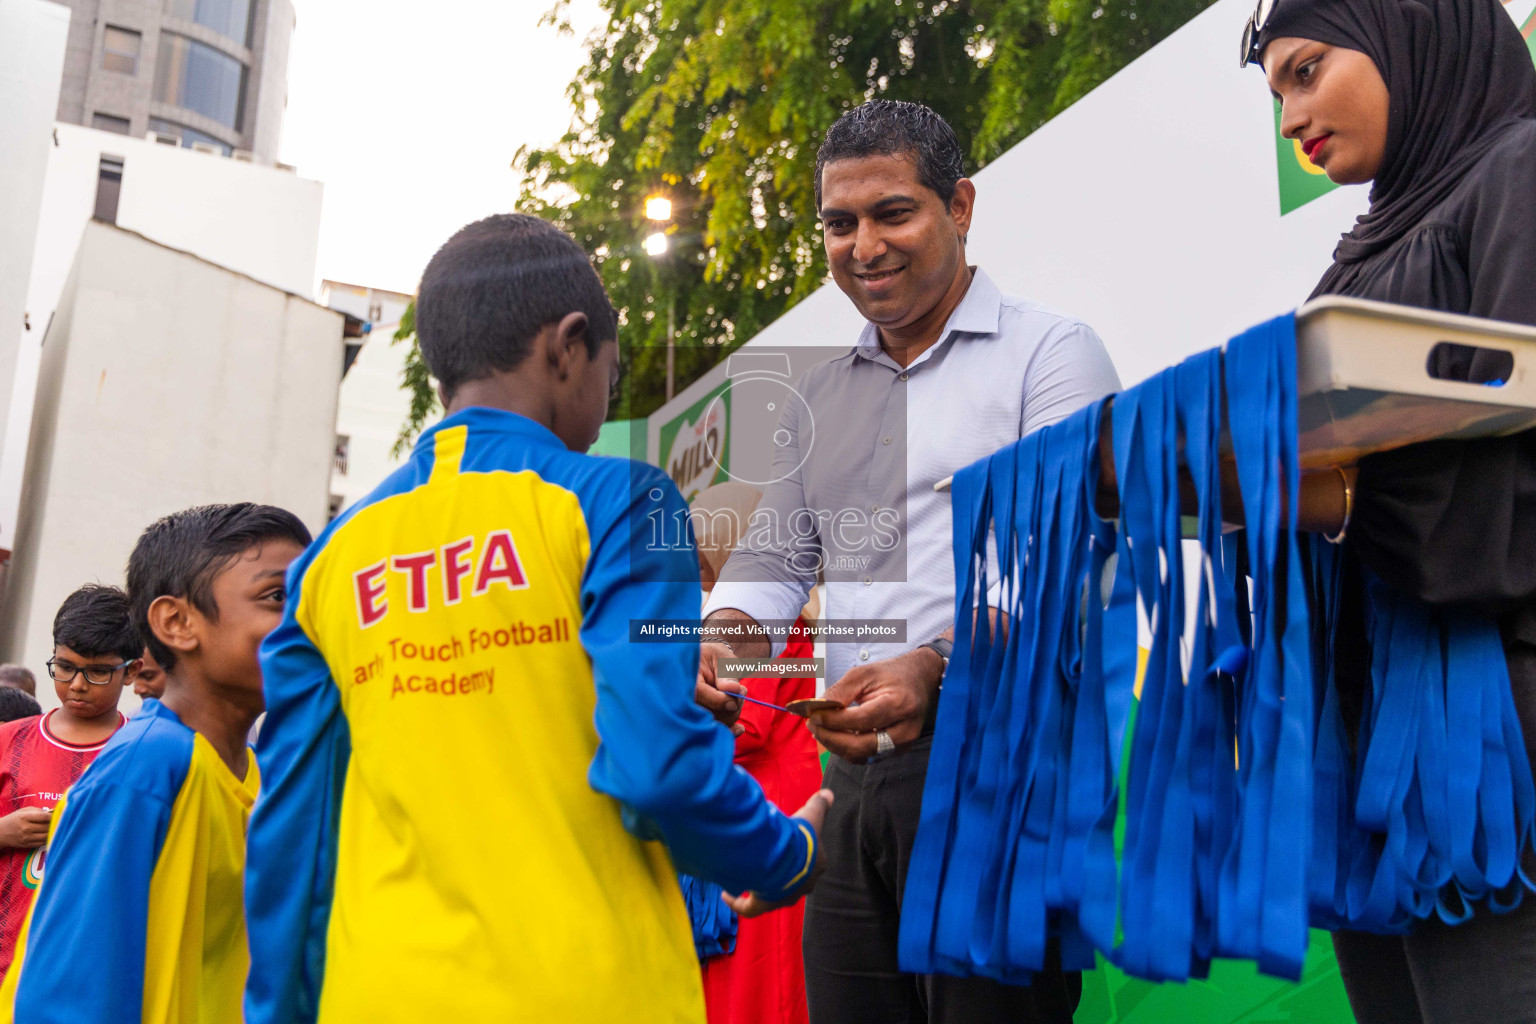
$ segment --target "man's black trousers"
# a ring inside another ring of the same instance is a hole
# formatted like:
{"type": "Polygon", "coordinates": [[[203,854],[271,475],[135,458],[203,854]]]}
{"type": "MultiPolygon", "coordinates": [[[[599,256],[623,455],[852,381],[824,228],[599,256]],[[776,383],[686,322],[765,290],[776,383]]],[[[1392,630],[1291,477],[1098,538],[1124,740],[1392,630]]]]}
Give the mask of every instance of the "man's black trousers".
{"type": "Polygon", "coordinates": [[[1006,986],[989,980],[903,974],[896,963],[900,903],[918,821],[932,736],[925,736],[909,749],[862,766],[831,757],[823,784],[836,794],[823,830],[827,868],[807,901],[803,947],[811,1024],[1071,1024],[1081,993],[1081,976],[1061,972],[1054,962],[1027,987],[1006,986]]]}

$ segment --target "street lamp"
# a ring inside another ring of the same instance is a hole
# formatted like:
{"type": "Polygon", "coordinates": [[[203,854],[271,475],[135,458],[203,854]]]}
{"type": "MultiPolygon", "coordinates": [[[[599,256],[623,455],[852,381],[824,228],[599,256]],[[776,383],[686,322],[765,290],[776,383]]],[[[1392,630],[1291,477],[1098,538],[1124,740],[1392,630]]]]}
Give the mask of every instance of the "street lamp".
{"type": "Polygon", "coordinates": [[[648,220],[663,222],[670,221],[672,216],[672,208],[670,199],[663,196],[650,196],[645,203],[645,214],[648,220]]]}
{"type": "MultiPolygon", "coordinates": [[[[674,314],[675,300],[669,289],[667,301],[667,313],[666,384],[665,397],[669,403],[674,396],[675,382],[675,318],[674,314]]],[[[672,204],[669,198],[659,195],[652,195],[645,200],[645,217],[656,224],[670,222],[672,218],[672,204]]],[[[669,240],[664,231],[656,231],[647,237],[642,244],[644,250],[652,259],[659,259],[669,251],[669,240]]]]}

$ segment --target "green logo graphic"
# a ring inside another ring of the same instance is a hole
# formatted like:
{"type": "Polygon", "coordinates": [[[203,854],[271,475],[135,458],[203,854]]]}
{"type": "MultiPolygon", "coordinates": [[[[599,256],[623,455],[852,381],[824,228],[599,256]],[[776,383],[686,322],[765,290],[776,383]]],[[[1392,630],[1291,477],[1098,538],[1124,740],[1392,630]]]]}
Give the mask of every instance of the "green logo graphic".
{"type": "Polygon", "coordinates": [[[692,502],[705,488],[728,479],[730,403],[729,381],[724,381],[681,414],[662,426],[659,435],[662,466],[682,493],[685,501],[692,502]]]}
{"type": "Polygon", "coordinates": [[[1285,215],[1331,191],[1338,187],[1305,155],[1298,140],[1286,139],[1281,133],[1281,103],[1275,101],[1275,134],[1281,215],[1285,215]]]}

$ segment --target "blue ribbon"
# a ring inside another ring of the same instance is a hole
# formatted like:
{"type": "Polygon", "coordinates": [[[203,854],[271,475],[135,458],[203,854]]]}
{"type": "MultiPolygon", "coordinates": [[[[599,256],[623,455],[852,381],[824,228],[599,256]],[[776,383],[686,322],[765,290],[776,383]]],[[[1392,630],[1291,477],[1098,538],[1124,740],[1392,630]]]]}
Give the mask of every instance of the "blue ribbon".
{"type": "Polygon", "coordinates": [[[737,914],[722,900],[723,891],[720,885],[680,873],[678,879],[690,919],[696,955],[701,961],[708,957],[734,953],[738,929],[737,914]]]}
{"type": "Polygon", "coordinates": [[[1066,969],[1091,967],[1096,949],[1133,974],[1161,980],[1204,976],[1214,956],[1251,959],[1265,972],[1295,979],[1303,968],[1310,925],[1399,932],[1433,913],[1454,924],[1482,900],[1495,911],[1514,907],[1530,884],[1520,865],[1536,838],[1536,798],[1496,629],[1490,622],[1411,601],[1368,575],[1366,620],[1371,656],[1370,694],[1353,744],[1342,711],[1334,654],[1344,557],[1333,546],[1302,541],[1294,530],[1300,486],[1294,321],[1289,315],[1251,329],[1221,349],[1200,354],[1114,398],[1112,441],[1122,512],[1118,524],[1094,516],[1102,402],[964,469],[953,478],[957,638],[942,692],[917,838],[909,866],[898,947],[903,969],[1027,981],[1058,942],[1066,969]],[[1221,494],[1224,424],[1228,425],[1247,529],[1224,535],[1221,494]],[[1132,712],[1139,614],[1152,637],[1138,706],[1132,712]],[[1183,538],[1180,471],[1186,467],[1198,510],[1192,543],[1183,538]],[[1123,797],[1125,832],[1118,851],[1114,826],[1123,797]]]}

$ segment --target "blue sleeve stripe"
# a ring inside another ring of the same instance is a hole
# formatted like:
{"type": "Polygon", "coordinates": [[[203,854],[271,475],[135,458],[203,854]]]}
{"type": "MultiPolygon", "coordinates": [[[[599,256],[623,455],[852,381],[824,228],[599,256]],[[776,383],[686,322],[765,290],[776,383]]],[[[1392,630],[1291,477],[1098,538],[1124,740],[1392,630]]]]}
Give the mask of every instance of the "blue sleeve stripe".
{"type": "MultiPolygon", "coordinates": [[[[340,520],[295,565],[289,574],[289,595],[283,622],[261,645],[261,660],[268,715],[256,748],[263,786],[252,816],[247,845],[246,891],[247,927],[252,963],[244,1003],[247,1024],[314,1021],[318,1011],[335,875],[340,809],[351,751],[349,731],[336,687],[323,656],[299,621],[305,574],[340,520]]],[[[390,480],[403,484],[416,475],[403,470],[390,480]]],[[[368,501],[350,510],[349,521],[368,501]]]]}
{"type": "Polygon", "coordinates": [[[653,619],[698,619],[700,595],[695,552],[685,504],[673,483],[656,468],[632,462],[560,453],[545,478],[577,491],[589,531],[591,551],[582,586],[582,642],[592,661],[597,698],[596,721],[600,744],[588,776],[594,789],[617,798],[626,808],[625,822],[644,837],[664,836],[678,869],[736,892],[754,890],[773,898],[789,893],[808,869],[800,849],[802,831],[765,798],[759,785],[734,763],[734,738],[692,700],[699,651],[696,642],[636,643],[630,640],[630,621],[653,619]],[[648,528],[659,517],[670,536],[678,523],[682,534],[650,544],[648,528]]]}
{"type": "Polygon", "coordinates": [[[39,1024],[71,1024],[84,1020],[109,1024],[137,1024],[141,1016],[147,953],[146,935],[151,881],[168,829],[174,803],[190,767],[192,732],[158,720],[152,713],[134,720],[105,749],[88,776],[70,792],[49,852],[20,968],[14,1019],[39,1024]],[[81,984],[80,964],[91,963],[90,984],[81,984]]]}

